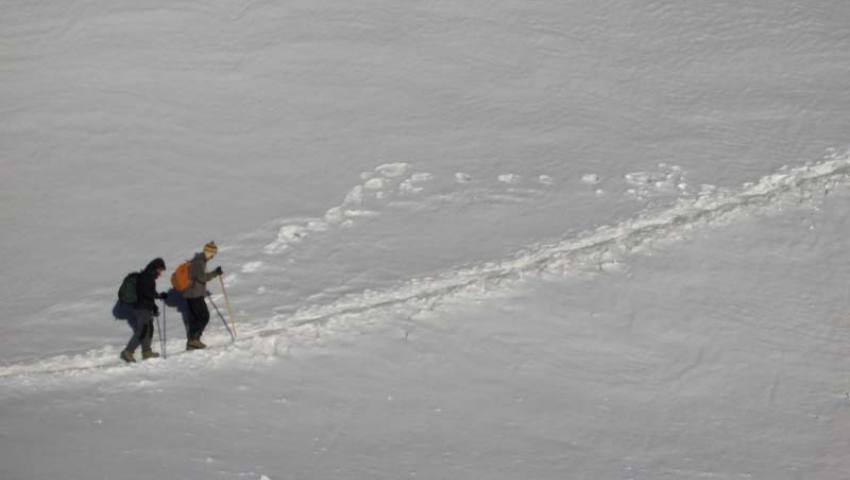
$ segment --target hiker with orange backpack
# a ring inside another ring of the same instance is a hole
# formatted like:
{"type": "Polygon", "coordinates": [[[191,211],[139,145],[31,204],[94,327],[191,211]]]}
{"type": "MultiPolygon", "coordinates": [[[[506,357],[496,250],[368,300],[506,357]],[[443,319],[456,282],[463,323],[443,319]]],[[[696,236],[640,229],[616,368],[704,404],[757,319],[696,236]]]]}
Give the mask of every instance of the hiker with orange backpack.
{"type": "Polygon", "coordinates": [[[224,273],[220,266],[211,272],[206,271],[208,261],[212,260],[217,254],[218,248],[216,244],[211,241],[204,246],[203,251],[196,254],[192,260],[181,265],[172,277],[172,283],[175,289],[182,293],[187,302],[188,311],[187,326],[187,342],[186,347],[187,351],[206,348],[205,344],[201,342],[201,337],[209,321],[210,314],[204,298],[207,293],[206,283],[224,273]]]}

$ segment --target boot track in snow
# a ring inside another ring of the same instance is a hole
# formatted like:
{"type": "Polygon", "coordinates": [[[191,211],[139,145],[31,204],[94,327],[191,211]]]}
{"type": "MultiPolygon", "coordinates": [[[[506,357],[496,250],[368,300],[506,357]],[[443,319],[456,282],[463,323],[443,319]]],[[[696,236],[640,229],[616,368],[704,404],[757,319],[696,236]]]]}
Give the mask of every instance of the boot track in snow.
{"type": "MultiPolygon", "coordinates": [[[[825,160],[794,168],[785,168],[754,183],[746,184],[736,192],[722,191],[691,198],[683,198],[670,208],[643,214],[615,225],[606,226],[551,244],[529,246],[508,259],[463,267],[435,277],[413,279],[390,289],[349,294],[331,303],[306,305],[291,314],[277,314],[272,316],[265,327],[252,327],[244,322],[239,336],[233,344],[214,340],[213,350],[251,348],[251,343],[261,338],[287,336],[297,339],[299,330],[327,325],[331,320],[354,316],[355,323],[365,314],[372,316],[385,309],[401,309],[400,313],[412,316],[419,312],[432,310],[443,301],[462,296],[476,297],[529,275],[552,273],[564,275],[603,271],[615,266],[630,255],[685,238],[696,228],[721,225],[753,215],[782,213],[783,208],[811,204],[826,195],[833,187],[850,185],[850,156],[833,154],[825,160]]],[[[7,381],[15,379],[30,380],[52,376],[78,376],[97,371],[130,371],[138,366],[125,366],[112,349],[106,348],[75,355],[51,357],[36,362],[11,364],[0,367],[0,379],[7,381]]],[[[180,358],[187,352],[181,351],[168,356],[180,358]]],[[[145,365],[163,365],[161,360],[145,365]]],[[[195,356],[204,352],[190,352],[195,356]]]]}

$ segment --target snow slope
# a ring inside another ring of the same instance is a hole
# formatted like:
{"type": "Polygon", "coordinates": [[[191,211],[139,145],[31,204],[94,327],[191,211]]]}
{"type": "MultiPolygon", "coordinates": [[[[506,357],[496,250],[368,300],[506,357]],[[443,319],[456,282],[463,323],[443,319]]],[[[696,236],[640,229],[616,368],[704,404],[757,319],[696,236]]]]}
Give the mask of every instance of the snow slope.
{"type": "Polygon", "coordinates": [[[692,4],[677,2],[360,2],[6,2],[0,25],[0,219],[0,256],[6,260],[0,287],[0,478],[846,478],[850,386],[844,239],[847,233],[850,38],[845,34],[850,8],[842,2],[767,2],[692,4]],[[215,315],[206,336],[215,349],[185,354],[178,312],[168,310],[169,359],[126,367],[116,358],[129,332],[109,315],[120,278],[159,255],[173,267],[213,237],[219,242],[240,336],[232,345],[215,315]]]}

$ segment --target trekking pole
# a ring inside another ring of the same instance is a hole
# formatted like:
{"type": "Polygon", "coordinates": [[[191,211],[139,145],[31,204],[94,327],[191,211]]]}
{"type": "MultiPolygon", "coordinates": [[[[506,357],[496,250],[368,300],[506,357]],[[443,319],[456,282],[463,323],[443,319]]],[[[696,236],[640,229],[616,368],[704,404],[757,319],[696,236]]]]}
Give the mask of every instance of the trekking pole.
{"type": "Polygon", "coordinates": [[[166,348],[167,344],[167,331],[166,308],[166,304],[165,299],[162,300],[163,310],[162,308],[163,316],[163,328],[161,336],[162,340],[162,347],[161,345],[163,359],[167,358],[166,348]]]}
{"type": "Polygon", "coordinates": [[[234,336],[235,338],[236,333],[235,320],[232,311],[228,296],[226,291],[224,281],[223,283],[223,278],[220,274],[219,278],[221,286],[225,301],[225,305],[227,309],[230,321],[234,336]]]}
{"type": "Polygon", "coordinates": [[[159,314],[155,315],[156,321],[156,328],[160,344],[161,349],[163,349],[163,340],[162,329],[161,331],[160,325],[159,314]]]}
{"type": "Polygon", "coordinates": [[[207,294],[210,302],[213,306],[216,312],[223,322],[226,329],[230,335],[233,342],[235,342],[236,337],[219,309],[213,300],[211,294],[208,292],[207,294]]]}

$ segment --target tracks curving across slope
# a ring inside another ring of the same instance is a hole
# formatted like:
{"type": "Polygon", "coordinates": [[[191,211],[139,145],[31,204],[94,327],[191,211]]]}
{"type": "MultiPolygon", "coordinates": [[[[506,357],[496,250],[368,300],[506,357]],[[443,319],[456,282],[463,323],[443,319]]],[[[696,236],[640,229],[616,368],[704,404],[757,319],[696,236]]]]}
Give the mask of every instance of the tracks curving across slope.
{"type": "MultiPolygon", "coordinates": [[[[614,225],[600,226],[594,230],[553,243],[529,246],[506,259],[460,267],[432,277],[411,279],[388,289],[345,294],[329,302],[306,303],[291,313],[274,314],[262,327],[248,326],[240,329],[240,338],[230,347],[219,349],[215,356],[259,349],[277,351],[281,345],[304,343],[317,336],[319,328],[344,329],[389,312],[395,317],[410,317],[424,311],[431,311],[444,301],[461,298],[481,298],[529,275],[554,274],[565,275],[614,270],[629,256],[685,238],[696,229],[721,225],[756,215],[781,213],[786,208],[812,206],[836,187],[850,184],[850,155],[833,153],[822,161],[792,168],[784,168],[753,183],[744,184],[738,191],[718,191],[682,199],[669,208],[642,214],[614,225]],[[271,338],[275,343],[270,347],[263,342],[271,338]]],[[[95,372],[131,371],[118,362],[116,348],[107,347],[78,354],[46,358],[36,362],[11,364],[0,367],[0,381],[32,385],[47,377],[77,378],[95,372]]],[[[213,344],[227,346],[226,339],[213,337],[213,344]]],[[[181,362],[202,356],[177,355],[181,362]]],[[[153,362],[147,368],[158,368],[163,362],[153,362]]]]}

